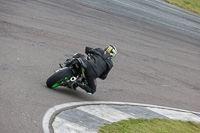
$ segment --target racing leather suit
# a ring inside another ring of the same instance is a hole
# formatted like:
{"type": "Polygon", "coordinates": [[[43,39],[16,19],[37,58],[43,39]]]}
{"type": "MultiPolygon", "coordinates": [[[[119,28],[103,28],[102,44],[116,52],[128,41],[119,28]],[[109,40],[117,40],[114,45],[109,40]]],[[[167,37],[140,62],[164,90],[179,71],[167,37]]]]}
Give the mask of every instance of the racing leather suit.
{"type": "Polygon", "coordinates": [[[96,92],[97,83],[96,82],[96,78],[99,78],[103,80],[106,79],[109,72],[113,66],[112,58],[110,57],[112,57],[108,52],[103,50],[104,49],[98,48],[95,49],[88,47],[85,48],[85,53],[88,55],[87,58],[83,55],[81,54],[77,54],[72,57],[75,58],[81,58],[87,66],[86,70],[85,71],[86,78],[87,80],[87,84],[83,84],[79,83],[78,85],[87,92],[93,93],[92,94],[96,92]]]}

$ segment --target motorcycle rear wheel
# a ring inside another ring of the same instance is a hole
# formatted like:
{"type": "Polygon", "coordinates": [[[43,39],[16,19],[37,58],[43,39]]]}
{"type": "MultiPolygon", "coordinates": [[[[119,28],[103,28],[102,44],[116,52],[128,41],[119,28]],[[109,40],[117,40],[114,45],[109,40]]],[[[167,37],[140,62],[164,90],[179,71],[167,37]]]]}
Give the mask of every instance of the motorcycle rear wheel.
{"type": "Polygon", "coordinates": [[[68,79],[70,79],[73,75],[73,73],[71,69],[67,67],[65,68],[64,68],[60,70],[57,72],[56,72],[51,76],[47,79],[46,84],[48,88],[54,88],[60,85],[61,85],[62,81],[68,79]]]}

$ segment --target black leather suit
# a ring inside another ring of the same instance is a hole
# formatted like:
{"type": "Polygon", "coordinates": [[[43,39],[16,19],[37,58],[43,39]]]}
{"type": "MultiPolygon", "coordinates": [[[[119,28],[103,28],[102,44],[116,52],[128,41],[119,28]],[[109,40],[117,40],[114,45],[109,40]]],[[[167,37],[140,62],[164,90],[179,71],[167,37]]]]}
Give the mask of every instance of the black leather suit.
{"type": "Polygon", "coordinates": [[[88,84],[84,85],[79,84],[79,86],[88,92],[92,93],[92,94],[96,92],[97,83],[96,82],[96,78],[99,78],[103,80],[106,79],[107,76],[109,72],[113,66],[113,63],[111,59],[112,59],[109,53],[100,48],[92,49],[94,48],[86,47],[85,49],[85,53],[88,55],[87,58],[82,54],[77,54],[72,57],[75,58],[81,58],[87,66],[87,70],[86,68],[85,73],[88,84]]]}

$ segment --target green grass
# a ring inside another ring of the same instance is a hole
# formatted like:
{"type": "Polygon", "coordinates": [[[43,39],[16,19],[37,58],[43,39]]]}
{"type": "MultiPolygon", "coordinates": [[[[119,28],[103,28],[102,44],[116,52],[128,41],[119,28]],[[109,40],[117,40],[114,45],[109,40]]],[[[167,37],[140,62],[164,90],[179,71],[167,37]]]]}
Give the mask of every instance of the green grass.
{"type": "Polygon", "coordinates": [[[197,123],[189,121],[186,122],[184,121],[173,120],[163,119],[154,118],[150,119],[144,119],[142,118],[138,119],[134,119],[130,118],[129,120],[124,120],[117,122],[109,124],[105,124],[105,126],[101,127],[98,133],[200,133],[200,123],[197,123]]]}
{"type": "Polygon", "coordinates": [[[200,0],[164,0],[170,3],[180,7],[196,13],[199,14],[200,14],[200,0]]]}

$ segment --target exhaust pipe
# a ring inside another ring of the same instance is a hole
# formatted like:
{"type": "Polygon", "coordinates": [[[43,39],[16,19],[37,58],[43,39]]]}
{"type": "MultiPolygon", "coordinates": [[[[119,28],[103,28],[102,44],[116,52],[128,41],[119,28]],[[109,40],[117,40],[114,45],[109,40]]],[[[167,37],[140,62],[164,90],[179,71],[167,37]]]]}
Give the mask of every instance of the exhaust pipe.
{"type": "Polygon", "coordinates": [[[75,77],[71,77],[70,80],[72,82],[76,81],[77,78],[75,77]]]}

